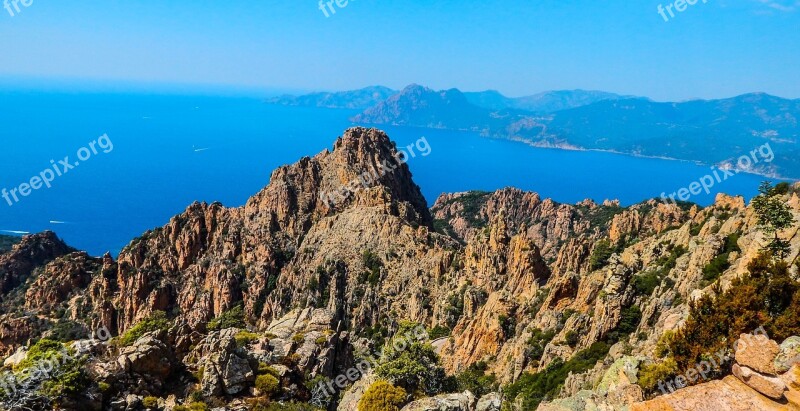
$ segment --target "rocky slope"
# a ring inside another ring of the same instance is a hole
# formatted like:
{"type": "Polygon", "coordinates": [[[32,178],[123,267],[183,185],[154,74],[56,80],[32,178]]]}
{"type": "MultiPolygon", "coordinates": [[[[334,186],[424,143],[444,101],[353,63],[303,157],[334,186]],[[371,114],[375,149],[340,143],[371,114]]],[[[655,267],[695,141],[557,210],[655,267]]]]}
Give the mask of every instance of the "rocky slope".
{"type": "MultiPolygon", "coordinates": [[[[345,132],[330,150],[273,171],[269,184],[240,208],[195,202],[164,226],[133,240],[115,259],[108,255],[96,258],[69,248],[51,232],[26,237],[8,253],[0,254],[0,280],[2,285],[0,349],[7,357],[5,378],[20,378],[34,358],[48,357],[39,338],[75,343],[105,330],[117,337],[110,341],[88,340],[85,356],[65,362],[76,374],[64,373],[41,381],[2,400],[6,407],[42,404],[55,409],[178,409],[182,407],[225,406],[229,409],[275,409],[282,402],[295,401],[354,411],[376,376],[371,373],[349,373],[359,360],[373,354],[408,320],[429,328],[443,370],[457,376],[482,363],[501,386],[579,357],[599,343],[609,346],[594,362],[565,376],[557,395],[565,401],[588,398],[611,409],[645,400],[635,381],[638,364],[650,357],[662,334],[680,327],[688,315],[688,301],[709,290],[714,281],[727,287],[759,252],[764,235],[742,198],[720,196],[712,207],[672,205],[651,201],[624,208],[614,201],[562,204],[511,188],[489,193],[444,194],[429,211],[407,165],[397,163],[395,146],[383,132],[358,127],[345,132]],[[711,283],[704,278],[704,267],[725,252],[730,265],[711,283]],[[313,387],[344,374],[348,381],[320,402],[313,387]],[[344,186],[351,187],[346,197],[332,201],[324,196],[344,186]],[[736,234],[738,251],[726,251],[726,240],[736,234]],[[620,373],[627,375],[627,385],[619,382],[620,373]]],[[[502,406],[523,409],[523,405],[500,394],[477,395],[451,386],[440,389],[441,398],[413,392],[403,404],[407,409],[492,410],[502,406]]],[[[796,263],[800,247],[799,224],[781,233],[792,245],[787,261],[796,263]]],[[[780,197],[800,217],[800,199],[792,191],[780,197]]]]}

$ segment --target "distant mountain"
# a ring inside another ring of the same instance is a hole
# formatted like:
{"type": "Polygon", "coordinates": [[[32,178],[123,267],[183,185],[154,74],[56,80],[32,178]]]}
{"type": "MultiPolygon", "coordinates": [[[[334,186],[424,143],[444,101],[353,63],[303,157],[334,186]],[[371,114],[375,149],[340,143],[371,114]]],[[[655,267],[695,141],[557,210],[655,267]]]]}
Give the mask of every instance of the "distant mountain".
{"type": "Polygon", "coordinates": [[[397,93],[397,91],[383,86],[373,86],[357,90],[340,92],[319,92],[301,96],[285,95],[273,98],[267,100],[267,103],[292,106],[334,108],[357,109],[365,109],[373,106],[383,101],[389,97],[397,93]]]}
{"type": "Polygon", "coordinates": [[[419,85],[413,84],[375,106],[352,118],[355,123],[390,125],[394,125],[476,131],[488,133],[498,129],[502,129],[515,118],[520,118],[525,114],[511,110],[492,110],[472,104],[463,93],[456,89],[437,91],[419,85]]]}
{"type": "Polygon", "coordinates": [[[572,90],[552,91],[545,92],[530,96],[515,98],[509,98],[494,90],[480,92],[468,92],[464,93],[469,102],[477,106],[492,109],[514,109],[540,113],[549,113],[583,106],[606,100],[615,100],[633,97],[631,96],[622,96],[617,94],[599,91],[572,90]]]}
{"type": "Polygon", "coordinates": [[[654,156],[664,156],[715,164],[741,156],[766,143],[770,143],[776,157],[771,164],[762,164],[754,170],[764,174],[777,174],[800,177],[800,157],[797,144],[799,139],[800,100],[789,100],[761,93],[756,93],[720,100],[699,100],[680,103],[658,103],[643,99],[608,100],[573,109],[553,113],[551,117],[541,121],[547,127],[537,136],[528,136],[531,141],[547,145],[565,141],[572,145],[587,148],[612,150],[627,153],[654,156]]]}
{"type": "Polygon", "coordinates": [[[722,100],[697,100],[679,103],[658,103],[645,98],[632,98],[604,92],[556,91],[518,99],[508,98],[495,91],[463,93],[456,89],[437,91],[418,85],[411,85],[399,93],[352,118],[358,124],[395,125],[477,131],[486,136],[523,140],[538,146],[578,149],[599,149],[637,155],[668,157],[711,164],[729,163],[769,142],[776,159],[771,162],[762,162],[747,170],[766,175],[776,175],[792,178],[800,178],[800,150],[797,145],[799,137],[800,100],[790,100],[761,93],[749,94],[722,100]],[[572,107],[557,111],[559,107],[572,107]]]}

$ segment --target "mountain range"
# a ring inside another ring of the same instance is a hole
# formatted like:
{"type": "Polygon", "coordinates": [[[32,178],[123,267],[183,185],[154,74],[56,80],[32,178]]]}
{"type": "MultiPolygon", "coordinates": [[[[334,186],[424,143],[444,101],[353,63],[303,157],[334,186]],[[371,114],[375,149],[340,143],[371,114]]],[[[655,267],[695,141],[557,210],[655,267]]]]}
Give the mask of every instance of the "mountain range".
{"type": "MultiPolygon", "coordinates": [[[[606,150],[632,155],[673,158],[746,171],[773,177],[800,179],[800,151],[797,146],[800,135],[800,100],[790,100],[762,93],[753,93],[725,99],[678,102],[656,102],[649,99],[595,91],[556,91],[520,98],[509,98],[495,91],[463,93],[457,89],[438,91],[414,84],[380,101],[373,99],[372,105],[350,119],[358,125],[394,125],[472,131],[488,137],[519,140],[536,146],[572,149],[606,150]],[[753,164],[737,164],[740,158],[766,144],[773,151],[774,159],[753,164]]],[[[350,100],[366,103],[361,97],[371,89],[337,94],[338,107],[354,107],[350,100]]],[[[328,99],[325,95],[307,96],[307,104],[318,106],[328,99]]]]}
{"type": "Polygon", "coordinates": [[[163,411],[219,410],[296,411],[426,411],[753,410],[795,410],[800,402],[800,283],[797,278],[800,249],[800,184],[767,188],[758,203],[721,194],[710,207],[649,201],[623,208],[615,201],[562,204],[519,189],[442,194],[430,209],[407,164],[396,163],[397,145],[378,129],[347,129],[329,149],[274,170],[268,184],[240,207],[194,202],[164,225],[131,240],[118,256],[95,257],[70,247],[51,231],[25,236],[9,250],[0,250],[0,352],[5,358],[0,374],[0,410],[163,411]],[[774,234],[765,228],[759,203],[777,212],[783,228],[774,234]],[[763,246],[774,238],[785,241],[786,253],[773,253],[763,246]],[[719,353],[717,368],[698,368],[710,353],[719,353]],[[327,193],[355,187],[334,203],[327,193]]]}

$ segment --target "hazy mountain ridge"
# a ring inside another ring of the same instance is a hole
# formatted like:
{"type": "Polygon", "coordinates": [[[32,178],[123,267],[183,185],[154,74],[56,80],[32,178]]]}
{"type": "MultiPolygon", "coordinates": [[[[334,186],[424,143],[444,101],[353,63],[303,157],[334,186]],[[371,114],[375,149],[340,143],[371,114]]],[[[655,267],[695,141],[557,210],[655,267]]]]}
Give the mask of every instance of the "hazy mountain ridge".
{"type": "Polygon", "coordinates": [[[269,104],[276,104],[290,106],[313,107],[333,108],[356,109],[365,109],[373,106],[397,93],[397,91],[383,86],[372,86],[357,90],[338,92],[318,92],[300,96],[292,95],[283,95],[265,100],[269,104]]]}
{"type": "Polygon", "coordinates": [[[644,98],[634,98],[595,92],[551,92],[537,98],[522,98],[526,101],[550,101],[543,106],[562,106],[570,108],[537,114],[518,108],[532,106],[517,99],[509,99],[496,92],[462,93],[456,89],[440,92],[414,85],[352,118],[357,124],[396,125],[475,131],[485,136],[521,140],[537,146],[562,148],[607,150],[627,154],[689,160],[711,165],[735,163],[738,158],[769,142],[775,154],[774,161],[754,165],[746,171],[772,176],[800,179],[800,150],[797,145],[800,134],[800,100],[790,100],[761,93],[753,93],[720,100],[696,100],[679,103],[657,102],[644,98]]]}

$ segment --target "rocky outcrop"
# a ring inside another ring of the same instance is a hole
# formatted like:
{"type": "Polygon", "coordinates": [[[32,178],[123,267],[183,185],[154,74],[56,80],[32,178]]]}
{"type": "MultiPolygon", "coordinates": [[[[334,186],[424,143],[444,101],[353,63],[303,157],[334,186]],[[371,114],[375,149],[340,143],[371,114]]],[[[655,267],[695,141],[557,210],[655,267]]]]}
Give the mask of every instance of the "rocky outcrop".
{"type": "Polygon", "coordinates": [[[467,392],[456,394],[446,394],[434,397],[414,401],[402,408],[402,411],[475,411],[476,399],[472,392],[467,392]]]}

